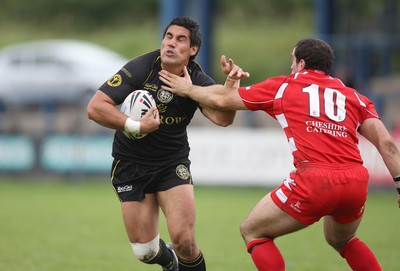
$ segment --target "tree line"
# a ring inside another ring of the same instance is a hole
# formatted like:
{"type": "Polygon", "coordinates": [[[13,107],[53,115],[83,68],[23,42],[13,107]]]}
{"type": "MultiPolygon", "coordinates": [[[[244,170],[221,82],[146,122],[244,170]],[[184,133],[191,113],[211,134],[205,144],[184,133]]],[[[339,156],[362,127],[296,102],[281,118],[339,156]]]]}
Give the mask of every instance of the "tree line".
{"type": "MultiPolygon", "coordinates": [[[[135,23],[155,18],[159,11],[159,0],[51,0],[0,0],[0,22],[3,26],[8,23],[27,24],[31,26],[54,28],[68,28],[68,27],[87,30],[94,28],[113,26],[126,23],[135,23]]],[[[215,14],[223,13],[235,20],[251,19],[259,18],[265,16],[290,16],[294,10],[305,9],[311,8],[314,0],[271,0],[267,1],[251,0],[212,0],[212,7],[215,14]]]]}

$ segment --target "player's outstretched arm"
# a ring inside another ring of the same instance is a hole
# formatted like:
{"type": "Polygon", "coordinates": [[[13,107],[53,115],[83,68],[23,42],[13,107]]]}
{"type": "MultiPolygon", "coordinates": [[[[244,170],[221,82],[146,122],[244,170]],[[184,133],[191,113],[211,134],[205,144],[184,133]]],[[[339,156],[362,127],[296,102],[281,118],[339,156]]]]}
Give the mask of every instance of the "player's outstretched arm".
{"type": "Polygon", "coordinates": [[[181,77],[163,70],[159,72],[159,78],[164,83],[163,88],[177,95],[190,98],[205,106],[219,110],[242,110],[246,109],[237,91],[238,87],[231,87],[218,84],[204,87],[193,85],[192,83],[186,67],[184,67],[184,77],[181,77]]]}
{"type": "Polygon", "coordinates": [[[360,133],[375,146],[382,157],[385,164],[393,178],[394,179],[396,188],[399,194],[398,197],[398,205],[400,209],[400,152],[387,129],[385,127],[381,120],[373,118],[371,118],[364,121],[360,128],[360,133]]]}

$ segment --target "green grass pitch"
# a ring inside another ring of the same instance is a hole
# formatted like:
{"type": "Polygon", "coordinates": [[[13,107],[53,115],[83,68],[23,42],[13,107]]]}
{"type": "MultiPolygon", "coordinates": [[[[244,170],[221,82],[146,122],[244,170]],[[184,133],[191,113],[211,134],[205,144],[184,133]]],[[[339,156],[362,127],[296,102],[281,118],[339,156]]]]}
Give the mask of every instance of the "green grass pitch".
{"type": "MultiPolygon", "coordinates": [[[[3,178],[0,183],[0,270],[15,271],[101,271],[105,270],[134,271],[160,270],[160,267],[144,265],[134,258],[121,219],[119,203],[108,181],[49,181],[43,182],[14,180],[3,178]]],[[[196,234],[198,242],[206,258],[207,268],[212,271],[256,270],[241,238],[238,229],[240,223],[255,204],[262,196],[269,192],[270,188],[199,187],[196,190],[197,221],[196,234]]],[[[368,199],[366,212],[358,234],[375,252],[385,271],[398,270],[398,246],[400,239],[398,228],[400,224],[400,211],[397,207],[395,189],[388,191],[371,191],[368,199]]],[[[287,270],[328,271],[337,271],[350,270],[343,259],[325,243],[320,222],[303,231],[279,238],[276,242],[285,258],[287,270]]],[[[161,236],[168,242],[164,220],[161,219],[161,236]]]]}

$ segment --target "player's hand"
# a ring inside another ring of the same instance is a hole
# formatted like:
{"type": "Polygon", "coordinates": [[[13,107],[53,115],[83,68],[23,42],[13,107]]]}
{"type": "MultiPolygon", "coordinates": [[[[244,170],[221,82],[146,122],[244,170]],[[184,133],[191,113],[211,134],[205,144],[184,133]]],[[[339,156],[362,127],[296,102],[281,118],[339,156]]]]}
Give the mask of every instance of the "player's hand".
{"type": "Polygon", "coordinates": [[[146,113],[140,120],[140,133],[143,134],[147,134],[155,131],[158,130],[160,123],[159,113],[156,107],[151,107],[146,113]]]}
{"type": "Polygon", "coordinates": [[[243,78],[247,78],[251,76],[250,75],[248,72],[244,72],[243,69],[235,64],[234,63],[233,59],[230,58],[227,62],[225,55],[222,55],[221,58],[220,63],[221,61],[221,68],[222,72],[228,76],[231,80],[239,80],[243,78]]]}
{"type": "Polygon", "coordinates": [[[159,73],[159,78],[165,85],[160,86],[162,87],[162,88],[175,94],[181,96],[188,96],[192,83],[191,79],[186,66],[183,67],[184,76],[182,77],[171,73],[165,70],[161,70],[159,73]]]}

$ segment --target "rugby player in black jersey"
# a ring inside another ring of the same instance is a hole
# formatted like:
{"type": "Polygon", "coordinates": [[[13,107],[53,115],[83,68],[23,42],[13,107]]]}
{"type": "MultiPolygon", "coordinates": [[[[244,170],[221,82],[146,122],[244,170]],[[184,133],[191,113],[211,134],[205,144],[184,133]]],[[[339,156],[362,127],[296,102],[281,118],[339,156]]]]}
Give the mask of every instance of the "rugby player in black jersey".
{"type": "MultiPolygon", "coordinates": [[[[204,73],[200,66],[194,60],[201,46],[201,36],[198,23],[185,15],[173,19],[165,29],[160,49],[137,57],[129,62],[100,87],[89,103],[87,109],[89,118],[101,125],[115,130],[112,154],[114,159],[111,172],[112,183],[121,203],[123,221],[135,256],[144,263],[161,265],[163,270],[206,271],[205,259],[196,242],[194,234],[195,218],[194,193],[192,177],[190,172],[189,145],[186,129],[198,107],[204,116],[217,125],[228,126],[233,122],[236,111],[219,111],[205,107],[190,99],[177,96],[161,88],[162,82],[158,79],[161,68],[178,75],[183,74],[183,67],[187,66],[193,84],[204,86],[215,84],[214,80],[204,73]],[[119,111],[118,107],[131,92],[138,89],[148,90],[155,99],[157,107],[149,110],[140,121],[134,121],[119,111]],[[160,208],[164,214],[172,244],[166,245],[159,235],[159,218],[160,208]],[[124,135],[123,131],[138,132],[148,135],[140,139],[131,139],[124,135]]],[[[224,55],[221,59],[221,67],[227,78],[226,84],[237,84],[241,78],[249,76],[230,60],[226,61],[224,55]]]]}

